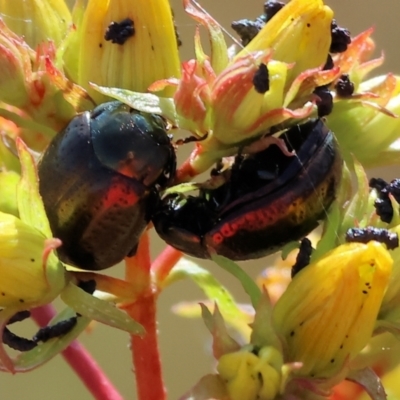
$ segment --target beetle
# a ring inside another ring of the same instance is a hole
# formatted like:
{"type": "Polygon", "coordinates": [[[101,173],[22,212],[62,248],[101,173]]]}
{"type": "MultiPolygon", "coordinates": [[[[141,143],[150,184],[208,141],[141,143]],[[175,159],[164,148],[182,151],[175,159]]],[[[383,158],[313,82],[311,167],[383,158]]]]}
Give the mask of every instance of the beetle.
{"type": "Polygon", "coordinates": [[[160,237],[170,245],[190,255],[201,258],[210,258],[210,251],[234,260],[245,260],[259,258],[274,252],[290,241],[302,239],[311,231],[318,226],[319,220],[323,219],[335,196],[341,178],[343,162],[333,134],[326,126],[322,119],[314,119],[303,124],[294,126],[280,135],[289,150],[294,150],[296,155],[291,157],[285,154],[273,144],[259,153],[240,156],[230,169],[227,181],[217,188],[200,188],[197,196],[175,193],[171,193],[164,197],[153,218],[155,228],[160,237]]]}
{"type": "Polygon", "coordinates": [[[42,156],[38,163],[39,188],[53,235],[62,240],[62,245],[58,250],[58,255],[62,261],[86,270],[101,270],[112,266],[121,261],[124,257],[135,253],[139,239],[150,219],[158,200],[158,191],[165,187],[174,176],[176,167],[176,158],[174,149],[166,132],[166,123],[160,116],[140,112],[122,103],[115,101],[100,105],[92,111],[86,111],[72,119],[66,128],[56,135],[42,156]]]}

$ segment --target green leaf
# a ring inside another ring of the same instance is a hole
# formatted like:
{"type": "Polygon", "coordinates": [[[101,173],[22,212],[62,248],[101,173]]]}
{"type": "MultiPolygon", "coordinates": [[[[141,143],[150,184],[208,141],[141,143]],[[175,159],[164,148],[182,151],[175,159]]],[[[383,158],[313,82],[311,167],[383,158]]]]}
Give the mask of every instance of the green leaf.
{"type": "Polygon", "coordinates": [[[338,239],[338,232],[340,227],[341,219],[341,214],[338,202],[335,201],[332,205],[328,213],[324,226],[324,232],[321,238],[318,242],[316,248],[312,253],[310,263],[316,262],[324,256],[327,252],[331,250],[337,245],[338,239]]]}
{"type": "Polygon", "coordinates": [[[51,231],[41,197],[39,193],[37,172],[34,160],[27,147],[21,139],[17,138],[16,143],[21,165],[21,179],[17,189],[17,199],[20,218],[25,223],[34,227],[44,234],[48,238],[52,237],[51,231]]]}
{"type": "Polygon", "coordinates": [[[149,93],[143,93],[130,91],[125,89],[104,87],[91,83],[92,88],[105,95],[116,99],[124,103],[137,110],[145,112],[158,114],[163,116],[175,125],[178,125],[177,117],[174,102],[172,98],[165,98],[149,93]]]}
{"type": "Polygon", "coordinates": [[[165,285],[169,285],[176,281],[189,278],[195,282],[208,298],[217,304],[221,312],[227,320],[233,320],[237,319],[242,320],[244,317],[244,313],[237,305],[234,299],[227,289],[208,271],[200,267],[194,262],[184,258],[183,257],[173,269],[164,283],[165,285]]]}
{"type": "Polygon", "coordinates": [[[144,335],[145,331],[143,327],[124,312],[120,310],[110,303],[87,293],[71,282],[70,282],[62,292],[61,297],[64,302],[76,312],[88,318],[128,332],[137,335],[144,335]]]}
{"type": "MultiPolygon", "coordinates": [[[[210,272],[202,268],[192,261],[182,258],[173,269],[168,277],[164,282],[164,285],[169,285],[176,281],[188,278],[192,280],[204,293],[211,302],[205,302],[211,309],[217,303],[219,310],[227,323],[243,337],[248,338],[250,334],[249,324],[252,319],[252,313],[245,310],[243,306],[238,306],[230,293],[210,272]]],[[[200,308],[198,303],[190,302],[184,302],[178,304],[173,307],[173,311],[179,315],[186,317],[200,317],[200,308]]]]}
{"type": "Polygon", "coordinates": [[[166,194],[177,193],[185,193],[191,191],[198,190],[199,188],[199,184],[191,182],[186,182],[188,183],[184,183],[170,187],[163,192],[166,196],[166,194]]]}
{"type": "Polygon", "coordinates": [[[238,265],[234,262],[225,257],[214,254],[211,254],[211,259],[222,268],[237,278],[240,282],[245,291],[249,296],[252,304],[255,309],[260,301],[261,292],[257,285],[249,275],[238,265]]]}

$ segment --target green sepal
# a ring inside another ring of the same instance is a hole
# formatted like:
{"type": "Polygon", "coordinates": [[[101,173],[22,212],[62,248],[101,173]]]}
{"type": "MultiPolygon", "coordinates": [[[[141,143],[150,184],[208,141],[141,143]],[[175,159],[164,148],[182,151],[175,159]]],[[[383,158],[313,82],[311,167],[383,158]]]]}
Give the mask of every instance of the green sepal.
{"type": "Polygon", "coordinates": [[[62,292],[60,296],[63,301],[76,312],[87,318],[91,319],[136,335],[144,335],[145,331],[143,327],[124,312],[120,310],[108,302],[100,299],[86,292],[71,282],[69,283],[62,292]]]}
{"type": "Polygon", "coordinates": [[[52,237],[51,231],[41,197],[39,193],[37,172],[34,160],[27,147],[21,139],[17,138],[16,142],[22,170],[21,176],[21,180],[18,186],[17,193],[18,208],[21,220],[41,232],[48,238],[52,237]]]}
{"type": "Polygon", "coordinates": [[[164,116],[169,121],[175,125],[178,125],[178,122],[174,102],[172,98],[160,97],[150,93],[143,93],[130,91],[125,89],[104,87],[91,83],[91,87],[97,91],[105,95],[120,101],[137,110],[149,113],[153,113],[164,116]]]}
{"type": "Polygon", "coordinates": [[[207,328],[213,336],[213,354],[216,359],[219,359],[222,355],[239,350],[241,346],[229,334],[223,317],[219,310],[218,305],[215,305],[213,315],[210,311],[204,304],[200,303],[202,311],[202,317],[205,324],[207,328]]]}

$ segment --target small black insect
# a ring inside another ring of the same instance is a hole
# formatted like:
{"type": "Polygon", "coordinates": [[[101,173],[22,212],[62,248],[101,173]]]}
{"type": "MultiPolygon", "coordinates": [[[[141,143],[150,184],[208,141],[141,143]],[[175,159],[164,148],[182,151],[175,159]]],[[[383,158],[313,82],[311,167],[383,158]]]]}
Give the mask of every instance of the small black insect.
{"type": "Polygon", "coordinates": [[[258,93],[262,94],[266,93],[269,89],[269,74],[268,67],[263,63],[261,63],[258,68],[253,77],[252,83],[253,83],[255,89],[258,93]]]}
{"type": "Polygon", "coordinates": [[[53,325],[50,325],[39,329],[32,339],[35,343],[42,342],[46,342],[51,339],[62,336],[66,334],[71,331],[74,326],[76,325],[78,316],[74,316],[64,320],[60,321],[53,325]]]}
{"type": "Polygon", "coordinates": [[[399,239],[397,233],[393,233],[386,229],[378,228],[369,226],[365,228],[352,228],[347,231],[346,236],[346,242],[352,242],[367,243],[374,240],[385,244],[389,250],[393,250],[399,246],[399,239]]]}
{"type": "Polygon", "coordinates": [[[117,44],[122,45],[131,37],[135,34],[134,22],[130,18],[126,18],[120,22],[111,22],[106,31],[104,37],[106,41],[110,41],[117,44]]]}
{"type": "Polygon", "coordinates": [[[277,1],[268,1],[264,3],[264,12],[268,21],[269,20],[279,11],[285,6],[285,3],[277,1]]]}
{"type": "Polygon", "coordinates": [[[308,265],[310,264],[310,261],[313,249],[311,242],[308,238],[305,238],[301,240],[301,241],[298,254],[297,255],[295,264],[292,267],[291,272],[291,276],[292,278],[300,271],[308,265]]]}
{"type": "MultiPolygon", "coordinates": [[[[40,328],[34,336],[30,339],[19,336],[10,331],[6,326],[3,332],[2,342],[11,348],[18,351],[23,352],[29,351],[36,347],[39,342],[46,342],[51,339],[62,336],[71,331],[76,324],[80,315],[79,313],[77,315],[48,326],[40,328]]],[[[93,294],[96,288],[96,284],[95,280],[89,280],[87,281],[79,281],[77,286],[89,294],[93,294]]],[[[27,310],[16,313],[12,316],[7,323],[7,325],[22,321],[30,317],[31,313],[27,310]]]]}
{"type": "Polygon", "coordinates": [[[320,86],[316,88],[315,87],[314,94],[319,97],[318,98],[316,102],[318,115],[321,118],[328,115],[332,112],[333,108],[333,98],[331,93],[328,87],[326,86],[320,86]]]}
{"type": "Polygon", "coordinates": [[[340,53],[346,51],[348,46],[351,42],[350,32],[346,29],[338,26],[336,21],[337,20],[333,19],[331,25],[331,35],[332,39],[330,49],[329,51],[332,53],[340,53]]]}
{"type": "Polygon", "coordinates": [[[388,183],[380,178],[371,178],[369,185],[371,188],[377,190],[378,197],[375,201],[374,205],[376,210],[377,215],[380,217],[383,222],[390,223],[393,217],[393,212],[394,214],[392,203],[390,199],[389,194],[393,196],[397,203],[400,203],[400,179],[395,179],[388,183]]]}
{"type": "Polygon", "coordinates": [[[232,29],[238,34],[241,40],[241,45],[245,46],[254,38],[265,25],[265,18],[266,17],[262,16],[257,18],[253,21],[248,19],[242,19],[237,21],[233,21],[231,25],[232,29]]]}
{"type": "Polygon", "coordinates": [[[348,74],[342,74],[338,80],[335,85],[335,89],[337,94],[342,97],[350,97],[354,92],[354,84],[352,83],[348,74]]]}

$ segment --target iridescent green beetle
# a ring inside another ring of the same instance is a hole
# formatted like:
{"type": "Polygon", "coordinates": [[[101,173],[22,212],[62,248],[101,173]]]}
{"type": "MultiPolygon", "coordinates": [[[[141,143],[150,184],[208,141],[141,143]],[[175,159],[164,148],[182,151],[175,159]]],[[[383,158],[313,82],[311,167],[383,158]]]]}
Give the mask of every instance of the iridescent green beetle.
{"type": "Polygon", "coordinates": [[[139,239],[150,219],[158,200],[158,191],[165,186],[174,175],[176,167],[175,151],[166,132],[166,125],[163,119],[156,115],[139,112],[120,102],[111,102],[100,105],[92,111],[85,112],[75,117],[66,128],[57,134],[41,158],[38,168],[40,191],[54,237],[61,239],[63,244],[58,251],[61,260],[83,269],[100,270],[113,266],[127,256],[135,253],[139,239]]]}

